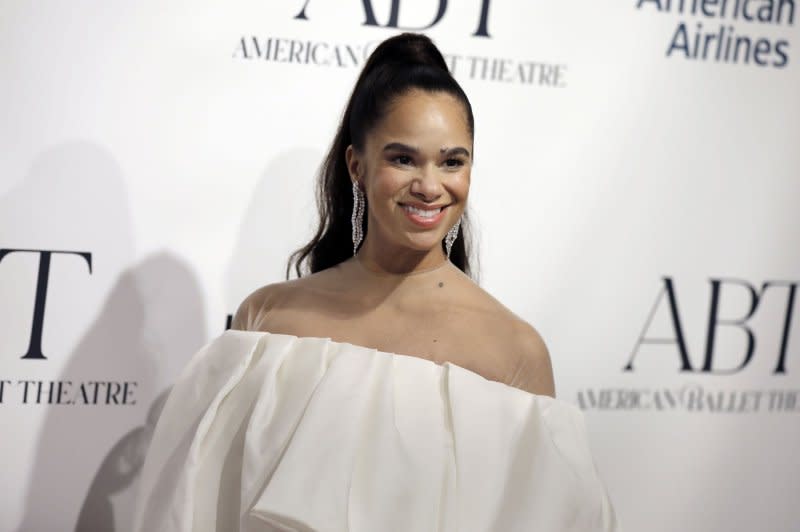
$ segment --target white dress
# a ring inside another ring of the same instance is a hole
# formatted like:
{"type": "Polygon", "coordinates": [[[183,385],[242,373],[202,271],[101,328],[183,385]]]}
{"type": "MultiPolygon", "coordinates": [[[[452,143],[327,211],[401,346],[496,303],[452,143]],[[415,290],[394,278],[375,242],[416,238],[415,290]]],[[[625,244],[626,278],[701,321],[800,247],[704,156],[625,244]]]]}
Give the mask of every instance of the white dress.
{"type": "Polygon", "coordinates": [[[592,459],[582,412],[571,404],[489,380],[462,367],[320,338],[228,329],[197,352],[177,380],[161,413],[142,471],[134,532],[279,531],[423,532],[514,531],[563,532],[618,531],[616,514],[592,459]]]}

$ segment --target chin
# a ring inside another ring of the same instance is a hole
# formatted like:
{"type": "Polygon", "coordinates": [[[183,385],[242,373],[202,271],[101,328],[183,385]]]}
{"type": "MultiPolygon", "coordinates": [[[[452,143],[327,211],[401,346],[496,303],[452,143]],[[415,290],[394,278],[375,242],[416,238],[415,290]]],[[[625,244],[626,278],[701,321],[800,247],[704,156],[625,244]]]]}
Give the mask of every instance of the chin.
{"type": "Polygon", "coordinates": [[[440,245],[444,237],[443,236],[441,240],[433,238],[426,238],[422,239],[418,238],[411,238],[407,239],[405,246],[416,251],[425,252],[430,251],[440,245]]]}

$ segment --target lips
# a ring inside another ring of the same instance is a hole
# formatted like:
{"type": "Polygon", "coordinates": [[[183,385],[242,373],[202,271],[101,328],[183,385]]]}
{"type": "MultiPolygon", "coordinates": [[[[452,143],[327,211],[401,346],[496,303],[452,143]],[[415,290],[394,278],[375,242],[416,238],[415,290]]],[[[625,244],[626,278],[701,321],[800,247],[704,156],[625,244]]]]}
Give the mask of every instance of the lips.
{"type": "Polygon", "coordinates": [[[405,204],[400,205],[407,218],[416,225],[427,228],[434,227],[444,218],[448,205],[432,206],[425,206],[405,204]]]}

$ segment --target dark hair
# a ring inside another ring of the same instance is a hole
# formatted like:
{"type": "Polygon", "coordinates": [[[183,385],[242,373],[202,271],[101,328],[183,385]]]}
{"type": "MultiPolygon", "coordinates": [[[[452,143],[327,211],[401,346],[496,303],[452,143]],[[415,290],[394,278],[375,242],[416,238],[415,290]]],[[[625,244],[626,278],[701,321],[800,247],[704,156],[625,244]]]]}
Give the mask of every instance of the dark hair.
{"type": "MultiPolygon", "coordinates": [[[[429,38],[421,34],[403,33],[383,41],[370,55],[357,81],[344,112],[338,130],[327,155],[320,168],[317,186],[317,204],[320,216],[318,229],[310,242],[290,255],[286,273],[287,280],[293,264],[298,277],[303,276],[303,269],[314,273],[334,266],[352,257],[351,216],[353,205],[352,186],[345,158],[346,147],[351,144],[358,150],[363,150],[367,134],[383,117],[393,99],[414,88],[432,92],[445,92],[457,98],[464,106],[470,135],[474,137],[474,120],[471,105],[463,90],[452,76],[441,53],[429,38]]],[[[467,275],[471,275],[469,261],[471,249],[469,221],[464,211],[457,238],[452,247],[450,260],[467,275]]],[[[365,216],[363,232],[367,234],[367,221],[365,216]]]]}

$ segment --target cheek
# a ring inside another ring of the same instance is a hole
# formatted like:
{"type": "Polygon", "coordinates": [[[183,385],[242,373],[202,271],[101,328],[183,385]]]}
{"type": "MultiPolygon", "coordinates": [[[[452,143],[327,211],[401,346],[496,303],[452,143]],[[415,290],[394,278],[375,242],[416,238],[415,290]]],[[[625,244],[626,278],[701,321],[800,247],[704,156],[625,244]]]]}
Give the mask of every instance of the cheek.
{"type": "Polygon", "coordinates": [[[469,193],[471,175],[469,171],[463,171],[465,172],[460,172],[453,176],[453,178],[450,184],[450,188],[460,201],[466,201],[469,193]]]}
{"type": "Polygon", "coordinates": [[[407,184],[408,178],[399,170],[389,167],[378,168],[378,171],[373,175],[372,184],[372,199],[380,205],[388,201],[394,202],[401,196],[404,188],[407,184]]]}

